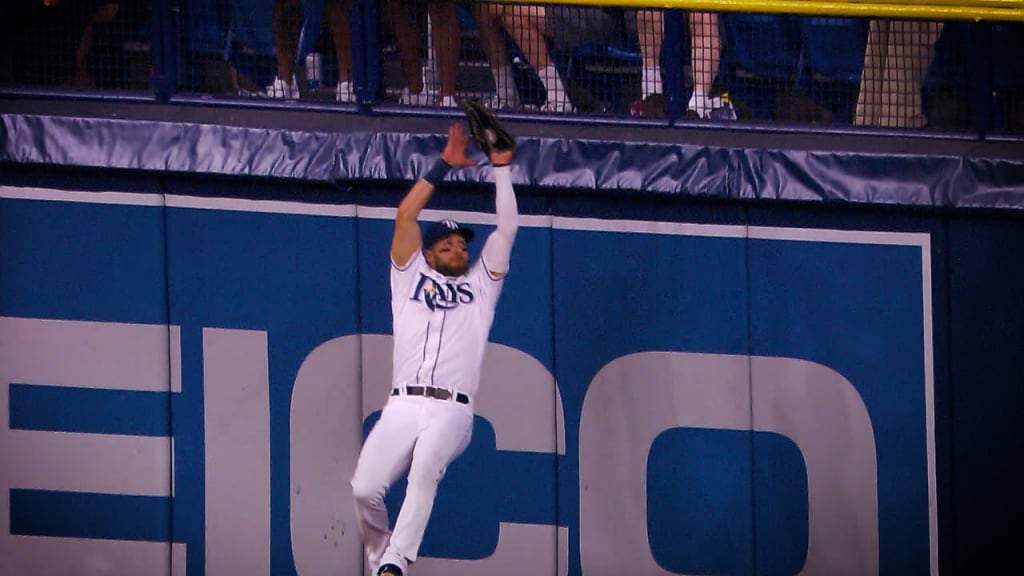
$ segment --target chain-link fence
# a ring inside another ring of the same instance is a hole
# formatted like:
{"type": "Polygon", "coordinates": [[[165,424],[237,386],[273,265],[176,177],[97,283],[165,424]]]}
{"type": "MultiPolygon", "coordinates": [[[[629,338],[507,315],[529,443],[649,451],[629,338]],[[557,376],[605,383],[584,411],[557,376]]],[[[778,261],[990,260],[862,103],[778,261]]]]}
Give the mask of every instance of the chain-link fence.
{"type": "Polygon", "coordinates": [[[599,6],[407,0],[81,0],[16,0],[5,4],[0,62],[0,89],[77,93],[160,93],[164,98],[197,97],[241,101],[273,100],[371,106],[454,107],[463,99],[478,99],[499,110],[564,116],[787,123],[832,126],[1024,133],[1024,23],[914,20],[731,12],[708,12],[599,6]],[[153,74],[162,72],[170,84],[157,87],[153,74]]]}

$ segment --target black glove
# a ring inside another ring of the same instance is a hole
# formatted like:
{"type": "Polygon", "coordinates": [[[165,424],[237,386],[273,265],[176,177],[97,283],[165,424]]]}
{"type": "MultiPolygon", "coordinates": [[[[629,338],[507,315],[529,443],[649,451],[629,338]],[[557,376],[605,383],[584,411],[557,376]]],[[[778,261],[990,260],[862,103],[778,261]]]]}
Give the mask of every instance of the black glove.
{"type": "Polygon", "coordinates": [[[468,119],[470,134],[474,142],[481,151],[488,155],[493,151],[503,152],[513,150],[515,145],[514,139],[488,109],[477,101],[463,101],[462,106],[468,119]]]}

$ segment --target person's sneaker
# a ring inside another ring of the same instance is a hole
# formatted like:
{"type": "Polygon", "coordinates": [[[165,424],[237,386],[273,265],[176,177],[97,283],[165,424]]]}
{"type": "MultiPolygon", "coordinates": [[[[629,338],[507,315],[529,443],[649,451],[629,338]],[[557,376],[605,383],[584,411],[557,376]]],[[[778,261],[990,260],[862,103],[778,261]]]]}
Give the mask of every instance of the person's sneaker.
{"type": "Polygon", "coordinates": [[[734,108],[729,100],[728,93],[723,93],[720,97],[710,98],[711,108],[707,115],[708,119],[725,120],[737,120],[737,116],[734,108]]]}
{"type": "Polygon", "coordinates": [[[649,94],[646,98],[634,100],[630,107],[630,116],[654,118],[665,116],[665,101],[663,95],[659,93],[649,94]]]}
{"type": "Polygon", "coordinates": [[[575,110],[571,103],[566,99],[558,100],[548,101],[540,107],[540,111],[545,112],[549,112],[563,114],[567,114],[575,112],[575,110]]]}
{"type": "Polygon", "coordinates": [[[343,103],[352,103],[356,102],[356,96],[353,90],[351,81],[338,82],[336,93],[336,101],[343,103]]]}
{"type": "Polygon", "coordinates": [[[522,107],[517,98],[511,102],[503,99],[496,93],[491,93],[482,99],[482,104],[487,108],[493,110],[515,110],[522,107]]]}
{"type": "Polygon", "coordinates": [[[443,96],[440,101],[440,107],[445,108],[453,108],[458,107],[458,105],[454,97],[455,96],[443,96]]]}
{"type": "Polygon", "coordinates": [[[282,99],[299,99],[300,95],[297,83],[294,75],[290,85],[280,78],[275,76],[274,81],[266,87],[262,95],[267,98],[282,99]]]}
{"type": "Polygon", "coordinates": [[[686,112],[685,117],[692,119],[730,120],[737,120],[737,116],[735,110],[730,101],[727,93],[724,93],[720,96],[708,99],[710,107],[702,113],[690,107],[686,112]]]}
{"type": "Polygon", "coordinates": [[[411,93],[408,88],[403,88],[399,100],[400,104],[412,106],[429,106],[432,104],[430,95],[425,91],[415,94],[411,93]]]}
{"type": "Polygon", "coordinates": [[[402,570],[397,565],[388,563],[383,565],[378,569],[377,576],[404,576],[402,570]]]}

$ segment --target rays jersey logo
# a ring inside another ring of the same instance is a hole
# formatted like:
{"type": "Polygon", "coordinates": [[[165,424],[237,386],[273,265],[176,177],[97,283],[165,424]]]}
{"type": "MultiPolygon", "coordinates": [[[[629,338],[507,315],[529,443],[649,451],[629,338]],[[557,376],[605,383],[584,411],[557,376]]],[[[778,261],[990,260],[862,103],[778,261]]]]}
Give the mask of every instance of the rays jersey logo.
{"type": "Polygon", "coordinates": [[[412,295],[411,300],[421,301],[432,311],[439,309],[447,310],[456,308],[460,304],[468,304],[474,301],[474,295],[468,282],[453,283],[447,282],[442,284],[421,273],[420,278],[412,295]]]}

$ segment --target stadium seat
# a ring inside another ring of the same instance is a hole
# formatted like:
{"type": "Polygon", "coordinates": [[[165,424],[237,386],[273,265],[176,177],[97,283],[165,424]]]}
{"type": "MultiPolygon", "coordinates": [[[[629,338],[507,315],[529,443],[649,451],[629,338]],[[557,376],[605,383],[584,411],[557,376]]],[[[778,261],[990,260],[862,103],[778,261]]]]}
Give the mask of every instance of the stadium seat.
{"type": "Polygon", "coordinates": [[[1018,131],[1024,124],[1024,57],[1024,24],[1017,22],[999,22],[992,24],[991,30],[992,44],[992,78],[994,99],[993,127],[997,129],[1013,128],[1018,131]]]}
{"type": "MultiPolygon", "coordinates": [[[[214,55],[227,62],[258,86],[267,86],[276,75],[275,48],[273,26],[273,0],[183,0],[182,32],[187,60],[183,83],[187,86],[192,83],[202,84],[202,77],[189,80],[188,60],[214,55]]],[[[301,0],[302,19],[295,64],[302,66],[307,53],[316,49],[321,37],[323,18],[323,0],[301,0]]]]}
{"type": "Polygon", "coordinates": [[[804,69],[832,81],[848,83],[858,83],[862,74],[869,22],[864,19],[848,18],[796,17],[801,41],[801,58],[804,69]]]}
{"type": "Polygon", "coordinates": [[[800,61],[797,85],[809,94],[813,100],[831,112],[833,123],[847,124],[851,123],[856,102],[857,94],[863,68],[869,23],[868,19],[824,17],[795,17],[800,35],[800,61]]]}
{"type": "Polygon", "coordinates": [[[639,88],[642,57],[638,49],[635,29],[629,30],[626,24],[625,9],[605,6],[604,10],[616,23],[614,33],[603,34],[600,40],[594,40],[572,47],[561,48],[559,39],[554,40],[552,58],[569,82],[567,89],[576,108],[582,112],[607,112],[626,113],[633,97],[629,90],[639,88]]]}
{"type": "Polygon", "coordinates": [[[776,94],[780,89],[791,90],[796,79],[799,59],[799,34],[791,17],[782,15],[751,14],[730,12],[720,15],[723,26],[723,61],[727,87],[732,100],[743,104],[750,109],[756,119],[772,120],[776,94]]]}
{"type": "Polygon", "coordinates": [[[231,15],[231,7],[228,0],[184,0],[181,7],[181,30],[182,59],[178,81],[180,90],[187,92],[206,92],[208,83],[207,73],[210,62],[226,62],[230,53],[229,47],[229,34],[231,15]]]}
{"type": "Polygon", "coordinates": [[[587,44],[554,55],[556,61],[560,61],[565,67],[566,77],[585,90],[585,94],[579,94],[575,99],[578,107],[583,111],[624,113],[628,111],[628,106],[631,99],[627,93],[632,85],[639,86],[640,78],[641,54],[637,48],[629,46],[624,43],[620,45],[598,44],[587,44]]]}
{"type": "Polygon", "coordinates": [[[997,89],[1017,89],[1024,88],[1024,23],[1016,22],[992,23],[993,84],[997,89]]]}
{"type": "Polygon", "coordinates": [[[971,124],[974,118],[971,73],[969,69],[968,56],[965,49],[972,41],[971,23],[961,21],[945,22],[942,32],[935,44],[934,56],[922,87],[922,104],[930,126],[938,128],[965,128],[971,124]]]}

